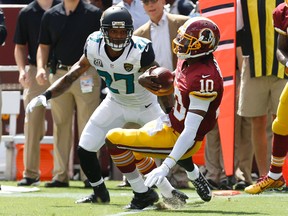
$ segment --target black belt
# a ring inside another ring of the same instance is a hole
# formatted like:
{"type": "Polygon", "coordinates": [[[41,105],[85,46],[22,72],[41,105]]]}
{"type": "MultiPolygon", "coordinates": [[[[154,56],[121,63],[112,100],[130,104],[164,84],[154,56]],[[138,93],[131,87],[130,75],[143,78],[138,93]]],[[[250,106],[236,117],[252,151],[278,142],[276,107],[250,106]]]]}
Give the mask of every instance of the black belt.
{"type": "Polygon", "coordinates": [[[72,66],[65,65],[61,64],[57,64],[56,67],[58,69],[69,71],[70,70],[72,66]]]}

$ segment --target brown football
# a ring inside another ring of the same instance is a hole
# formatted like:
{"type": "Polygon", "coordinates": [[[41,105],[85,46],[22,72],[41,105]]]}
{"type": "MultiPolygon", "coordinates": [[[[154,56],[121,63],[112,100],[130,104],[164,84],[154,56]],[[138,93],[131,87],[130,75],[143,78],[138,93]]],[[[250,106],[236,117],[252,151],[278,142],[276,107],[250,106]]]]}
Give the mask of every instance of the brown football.
{"type": "Polygon", "coordinates": [[[174,76],[172,72],[168,69],[163,67],[158,67],[156,68],[150,72],[151,75],[155,75],[159,76],[157,78],[153,78],[152,81],[156,83],[161,85],[162,86],[161,90],[167,90],[172,88],[173,86],[174,76]]]}

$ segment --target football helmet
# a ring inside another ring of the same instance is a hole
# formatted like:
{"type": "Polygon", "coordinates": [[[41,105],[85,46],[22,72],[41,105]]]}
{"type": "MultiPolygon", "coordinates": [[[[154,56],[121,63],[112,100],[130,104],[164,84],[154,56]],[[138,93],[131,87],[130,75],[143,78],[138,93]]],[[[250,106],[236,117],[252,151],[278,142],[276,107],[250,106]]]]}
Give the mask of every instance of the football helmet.
{"type": "Polygon", "coordinates": [[[106,9],[102,15],[100,22],[100,29],[103,34],[104,39],[105,43],[113,49],[113,50],[118,51],[122,50],[124,48],[130,43],[133,32],[133,22],[132,17],[128,10],[126,8],[118,6],[113,6],[107,9],[106,9]],[[109,30],[114,28],[127,29],[127,33],[126,38],[111,38],[109,35],[109,30]]]}
{"type": "Polygon", "coordinates": [[[207,18],[203,17],[193,17],[186,21],[178,30],[176,38],[173,41],[173,51],[179,59],[195,58],[200,56],[207,55],[215,51],[218,45],[220,38],[220,31],[217,25],[211,20],[207,18]]]}

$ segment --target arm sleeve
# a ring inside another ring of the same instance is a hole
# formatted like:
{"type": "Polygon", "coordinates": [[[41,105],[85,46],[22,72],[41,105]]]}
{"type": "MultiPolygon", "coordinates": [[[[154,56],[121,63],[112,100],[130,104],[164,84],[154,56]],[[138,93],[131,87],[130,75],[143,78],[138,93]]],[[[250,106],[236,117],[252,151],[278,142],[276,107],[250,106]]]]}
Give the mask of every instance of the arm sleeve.
{"type": "MultiPolygon", "coordinates": [[[[191,111],[187,113],[184,124],[184,129],[177,140],[171,152],[167,158],[165,159],[163,163],[164,163],[170,168],[172,168],[176,163],[187,151],[187,150],[193,146],[195,142],[194,140],[199,127],[204,117],[191,111]],[[169,159],[173,157],[173,160],[169,159]]],[[[207,112],[208,109],[210,104],[210,100],[204,100],[197,98],[192,95],[190,97],[190,104],[189,109],[193,108],[207,112]]]]}
{"type": "Polygon", "coordinates": [[[141,63],[141,68],[145,67],[149,65],[151,65],[151,64],[155,59],[155,55],[152,45],[151,41],[150,43],[147,44],[143,51],[141,56],[141,60],[140,65],[141,63]]]}

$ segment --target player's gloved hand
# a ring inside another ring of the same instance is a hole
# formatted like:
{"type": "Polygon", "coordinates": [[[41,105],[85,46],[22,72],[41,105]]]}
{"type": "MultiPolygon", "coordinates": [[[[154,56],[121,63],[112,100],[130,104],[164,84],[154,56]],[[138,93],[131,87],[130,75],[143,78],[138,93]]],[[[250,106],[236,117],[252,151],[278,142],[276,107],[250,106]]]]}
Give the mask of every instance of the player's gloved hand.
{"type": "Polygon", "coordinates": [[[145,175],[146,179],[144,183],[146,187],[152,187],[155,183],[156,185],[156,186],[162,182],[164,178],[168,175],[170,169],[169,168],[165,163],[162,163],[162,165],[156,168],[149,173],[145,175]]]}
{"type": "Polygon", "coordinates": [[[45,96],[44,95],[40,95],[32,99],[29,103],[26,108],[26,113],[31,112],[32,112],[34,108],[42,105],[42,106],[46,107],[47,105],[47,100],[45,96]]]}

